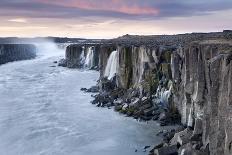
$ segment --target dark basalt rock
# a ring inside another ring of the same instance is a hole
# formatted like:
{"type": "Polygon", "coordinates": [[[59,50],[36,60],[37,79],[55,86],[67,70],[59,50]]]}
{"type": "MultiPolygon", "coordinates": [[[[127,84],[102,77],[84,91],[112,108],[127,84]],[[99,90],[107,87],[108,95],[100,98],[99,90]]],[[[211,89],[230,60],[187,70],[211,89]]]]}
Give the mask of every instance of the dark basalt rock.
{"type": "Polygon", "coordinates": [[[34,45],[30,44],[0,44],[0,65],[5,63],[14,61],[25,60],[32,59],[36,57],[36,47],[34,45]]]}
{"type": "Polygon", "coordinates": [[[67,63],[66,59],[61,59],[60,61],[59,59],[58,66],[64,67],[67,67],[67,63]]]}

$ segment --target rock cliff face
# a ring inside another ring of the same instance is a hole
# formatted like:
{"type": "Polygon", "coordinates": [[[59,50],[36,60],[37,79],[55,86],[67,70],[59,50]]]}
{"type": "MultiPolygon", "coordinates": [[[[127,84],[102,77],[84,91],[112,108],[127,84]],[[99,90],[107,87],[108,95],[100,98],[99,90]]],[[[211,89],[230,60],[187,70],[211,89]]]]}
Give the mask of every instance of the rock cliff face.
{"type": "Polygon", "coordinates": [[[36,57],[36,47],[34,45],[28,44],[0,44],[0,64],[4,64],[5,63],[14,61],[23,60],[31,59],[36,57]]]}
{"type": "Polygon", "coordinates": [[[80,44],[71,44],[73,45],[69,45],[66,49],[66,54],[65,58],[67,67],[72,68],[80,68],[85,67],[90,69],[94,69],[98,68],[99,62],[99,45],[95,45],[85,44],[84,45],[80,44]]]}
{"type": "MultiPolygon", "coordinates": [[[[215,155],[232,154],[232,114],[232,105],[231,107],[232,99],[232,40],[208,40],[206,41],[193,42],[189,44],[169,47],[165,46],[148,47],[144,46],[117,46],[116,50],[119,52],[118,56],[117,77],[116,75],[117,86],[124,89],[135,88],[141,88],[146,92],[144,83],[149,80],[149,76],[153,78],[156,91],[154,98],[157,98],[159,89],[169,90],[171,85],[171,98],[168,102],[176,107],[181,115],[181,123],[193,129],[193,135],[200,135],[202,144],[203,144],[202,149],[208,149],[211,155],[215,155]]],[[[101,66],[101,75],[104,76],[104,67],[106,64],[109,53],[116,49],[104,48],[100,50],[104,56],[100,56],[101,66]]]]}
{"type": "MultiPolygon", "coordinates": [[[[154,151],[156,153],[160,151],[174,150],[182,155],[193,153],[199,154],[228,155],[232,155],[232,44],[231,31],[220,33],[198,34],[192,34],[172,36],[156,36],[150,37],[128,36],[110,41],[102,45],[94,45],[95,51],[95,65],[99,66],[100,74],[100,81],[99,86],[101,92],[95,98],[93,104],[100,106],[115,106],[115,109],[128,115],[147,120],[151,119],[162,121],[167,117],[167,111],[173,114],[179,113],[181,122],[187,129],[176,134],[170,137],[165,147],[154,151]],[[109,68],[113,69],[112,73],[116,73],[116,77],[106,79],[104,76],[109,75],[109,68]],[[117,62],[109,65],[112,60],[117,62]],[[104,93],[110,90],[110,93],[104,93]],[[107,74],[104,73],[107,69],[107,74]]],[[[77,64],[81,62],[82,46],[73,45],[67,48],[66,59],[73,64],[77,64]]],[[[169,123],[173,121],[174,119],[169,119],[169,123]]]]}
{"type": "Polygon", "coordinates": [[[231,117],[232,117],[231,113],[232,91],[231,92],[232,84],[231,82],[232,78],[232,60],[232,42],[226,41],[214,41],[206,41],[195,43],[173,52],[172,57],[172,71],[175,81],[174,102],[178,107],[182,117],[182,123],[192,127],[201,134],[203,134],[202,141],[205,147],[208,145],[211,154],[215,155],[220,154],[232,154],[231,146],[232,142],[231,117]],[[202,122],[201,126],[199,126],[199,122],[202,122]]]}

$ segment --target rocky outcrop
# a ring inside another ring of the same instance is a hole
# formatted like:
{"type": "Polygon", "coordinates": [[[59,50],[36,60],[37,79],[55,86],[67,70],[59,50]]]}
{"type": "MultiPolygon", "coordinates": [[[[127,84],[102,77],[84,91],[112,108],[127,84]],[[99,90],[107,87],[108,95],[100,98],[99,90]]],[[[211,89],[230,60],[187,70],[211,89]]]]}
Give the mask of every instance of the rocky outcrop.
{"type": "Polygon", "coordinates": [[[90,44],[72,44],[68,46],[67,45],[66,51],[65,58],[66,59],[61,62],[65,62],[65,65],[62,64],[61,66],[66,66],[69,68],[83,68],[83,67],[91,69],[97,69],[99,65],[99,54],[100,46],[97,44],[92,45],[90,44]]]}
{"type": "Polygon", "coordinates": [[[23,60],[32,59],[36,57],[36,47],[34,45],[30,44],[0,44],[0,64],[4,64],[5,63],[14,61],[23,60]]]}

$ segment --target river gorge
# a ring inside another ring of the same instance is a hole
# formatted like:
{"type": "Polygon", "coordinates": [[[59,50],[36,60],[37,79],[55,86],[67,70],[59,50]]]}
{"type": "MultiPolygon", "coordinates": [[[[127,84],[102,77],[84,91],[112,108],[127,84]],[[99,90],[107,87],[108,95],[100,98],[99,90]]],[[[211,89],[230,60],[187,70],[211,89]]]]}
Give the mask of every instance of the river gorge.
{"type": "Polygon", "coordinates": [[[125,117],[108,109],[99,109],[89,103],[92,99],[91,94],[80,91],[81,87],[89,87],[96,84],[100,74],[96,71],[80,70],[76,70],[59,67],[55,67],[53,62],[64,57],[65,50],[58,50],[49,44],[45,44],[42,52],[38,53],[37,59],[22,61],[8,63],[0,66],[0,140],[0,153],[6,155],[14,155],[18,154],[29,155],[55,154],[60,155],[68,154],[73,155],[80,155],[93,154],[106,155],[110,154],[115,155],[122,154],[133,155],[137,149],[137,153],[142,155],[147,154],[143,148],[147,145],[152,145],[159,142],[161,138],[154,136],[160,129],[159,125],[154,122],[139,122],[133,119],[125,117]]]}
{"type": "Polygon", "coordinates": [[[227,30],[222,32],[151,36],[134,36],[126,35],[118,38],[93,42],[70,43],[60,48],[53,44],[48,44],[44,47],[36,44],[37,57],[35,59],[8,63],[0,66],[0,137],[4,140],[0,142],[0,151],[9,154],[75,154],[79,155],[90,154],[109,155],[124,154],[128,155],[132,154],[171,155],[175,154],[186,155],[230,155],[232,151],[231,115],[232,87],[231,77],[232,67],[232,32],[227,30]]]}

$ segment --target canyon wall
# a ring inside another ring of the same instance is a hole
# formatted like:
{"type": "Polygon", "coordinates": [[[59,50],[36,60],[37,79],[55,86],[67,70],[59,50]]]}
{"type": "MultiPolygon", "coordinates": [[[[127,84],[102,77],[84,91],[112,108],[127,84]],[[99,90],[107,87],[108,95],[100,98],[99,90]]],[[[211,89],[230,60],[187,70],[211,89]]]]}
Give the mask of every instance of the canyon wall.
{"type": "MultiPolygon", "coordinates": [[[[232,61],[232,41],[226,40],[207,40],[205,41],[195,42],[185,45],[174,46],[170,47],[161,45],[156,47],[136,46],[117,46],[118,56],[118,62],[116,79],[118,87],[123,89],[140,88],[145,89],[145,85],[143,83],[149,82],[149,78],[152,78],[155,89],[163,89],[166,91],[171,88],[171,99],[169,100],[169,104],[173,104],[181,115],[181,123],[193,129],[193,135],[196,134],[201,136],[201,140],[204,149],[208,149],[212,155],[232,154],[232,124],[231,120],[232,116],[232,61]]],[[[101,76],[104,76],[104,69],[107,61],[107,57],[112,49],[107,51],[104,47],[101,51],[105,57],[100,57],[102,62],[101,66],[101,76]]],[[[157,92],[153,92],[154,99],[156,98],[157,92]]]]}
{"type": "Polygon", "coordinates": [[[97,69],[99,64],[99,54],[100,46],[95,44],[91,45],[92,44],[72,44],[68,46],[67,46],[66,50],[65,55],[66,66],[69,68],[79,68],[86,67],[90,69],[97,69]]]}
{"type": "MultiPolygon", "coordinates": [[[[182,132],[178,133],[173,138],[167,145],[182,145],[179,149],[179,154],[185,154],[187,145],[197,144],[198,148],[191,146],[192,152],[200,154],[225,155],[232,155],[232,57],[232,44],[231,31],[221,33],[195,34],[172,36],[165,36],[150,38],[146,42],[143,38],[135,39],[131,36],[127,36],[121,39],[109,42],[99,45],[93,45],[96,50],[95,61],[95,65],[99,67],[100,75],[100,80],[109,74],[105,74],[106,70],[109,72],[107,67],[110,63],[110,68],[116,68],[116,77],[107,79],[117,84],[109,86],[114,89],[108,97],[103,93],[96,97],[94,102],[109,105],[114,105],[117,109],[125,112],[126,108],[130,114],[138,112],[133,108],[139,105],[138,109],[143,111],[143,114],[157,118],[155,114],[157,105],[162,105],[163,109],[168,109],[175,113],[177,111],[180,115],[180,122],[191,130],[189,137],[181,136],[182,132]],[[123,90],[123,96],[120,100],[119,89],[123,90]],[[151,100],[151,104],[146,101],[149,97],[151,100]],[[136,91],[139,92],[139,96],[134,95],[136,91]],[[198,140],[192,140],[193,136],[198,140]],[[112,95],[115,100],[111,101],[112,95]]],[[[78,64],[81,60],[82,46],[78,45],[73,45],[67,48],[66,53],[66,59],[73,64],[78,64]]],[[[100,82],[100,87],[102,86],[104,82],[100,82]]],[[[157,114],[162,114],[162,111],[157,114]]]]}
{"type": "Polygon", "coordinates": [[[0,44],[0,64],[4,64],[5,63],[14,61],[23,60],[31,59],[36,57],[36,47],[34,45],[30,44],[0,44]]]}
{"type": "Polygon", "coordinates": [[[174,103],[179,106],[179,110],[182,117],[182,123],[193,127],[196,132],[202,134],[202,141],[205,147],[209,146],[210,154],[216,155],[221,154],[232,154],[232,147],[231,149],[232,140],[231,120],[232,114],[231,112],[232,94],[231,90],[232,86],[231,80],[232,81],[232,41],[211,40],[213,41],[205,41],[192,44],[177,51],[172,54],[173,61],[172,65],[175,70],[172,70],[176,78],[174,96],[174,103]],[[184,62],[179,64],[178,61],[184,62]]]}

